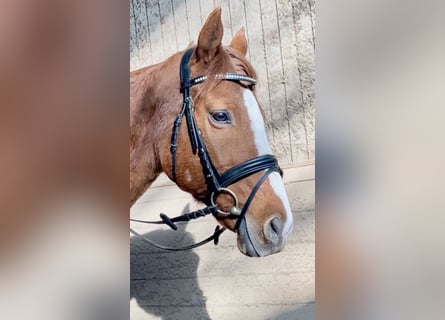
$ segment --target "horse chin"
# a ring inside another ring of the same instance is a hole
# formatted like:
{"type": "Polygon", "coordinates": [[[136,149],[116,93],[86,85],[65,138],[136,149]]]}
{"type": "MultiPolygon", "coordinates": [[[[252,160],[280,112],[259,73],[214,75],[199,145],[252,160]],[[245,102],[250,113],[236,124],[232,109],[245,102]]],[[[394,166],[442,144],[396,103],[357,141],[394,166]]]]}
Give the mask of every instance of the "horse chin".
{"type": "Polygon", "coordinates": [[[258,236],[256,236],[257,232],[256,232],[250,227],[251,223],[250,223],[244,219],[241,223],[237,233],[237,241],[240,252],[247,256],[252,257],[261,257],[269,255],[277,252],[282,250],[278,250],[269,244],[265,243],[264,240],[260,240],[258,236]]]}
{"type": "Polygon", "coordinates": [[[238,237],[237,238],[237,242],[240,252],[247,256],[252,257],[258,257],[260,256],[256,250],[250,238],[248,233],[247,228],[245,221],[243,221],[240,226],[237,233],[238,237]]]}

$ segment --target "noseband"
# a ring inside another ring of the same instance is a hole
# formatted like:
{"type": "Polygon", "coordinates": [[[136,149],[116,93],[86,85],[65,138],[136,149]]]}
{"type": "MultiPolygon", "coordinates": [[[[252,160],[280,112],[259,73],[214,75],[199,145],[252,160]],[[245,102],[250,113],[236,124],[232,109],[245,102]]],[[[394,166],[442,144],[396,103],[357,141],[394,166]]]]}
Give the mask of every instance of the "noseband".
{"type": "MultiPolygon", "coordinates": [[[[136,222],[158,224],[165,224],[177,231],[176,222],[187,221],[211,214],[221,214],[226,218],[237,219],[234,229],[238,230],[252,201],[260,187],[270,174],[274,172],[282,173],[277,160],[273,155],[261,155],[241,163],[220,174],[213,165],[195,118],[193,102],[190,93],[191,87],[202,83],[210,77],[204,75],[192,78],[189,64],[195,48],[189,48],[182,56],[180,67],[180,76],[181,92],[183,96],[183,104],[173,124],[171,141],[172,171],[172,178],[176,183],[176,161],[177,141],[182,119],[186,118],[188,134],[193,154],[198,155],[207,187],[206,195],[203,202],[208,206],[199,210],[181,215],[174,218],[170,218],[164,214],[160,214],[161,221],[148,221],[129,219],[136,222]],[[265,171],[253,188],[244,205],[240,209],[237,195],[227,187],[237,182],[260,171],[265,171]],[[232,209],[228,212],[221,210],[216,203],[216,198],[223,193],[231,196],[234,202],[232,209]]],[[[161,249],[173,251],[188,250],[197,247],[213,240],[216,245],[220,235],[225,229],[217,226],[212,236],[198,243],[180,248],[173,248],[162,246],[140,235],[132,229],[129,230],[151,244],[161,249]]],[[[256,84],[256,80],[245,75],[233,73],[212,75],[214,79],[231,81],[242,85],[241,82],[247,82],[252,86],[256,84]]]]}

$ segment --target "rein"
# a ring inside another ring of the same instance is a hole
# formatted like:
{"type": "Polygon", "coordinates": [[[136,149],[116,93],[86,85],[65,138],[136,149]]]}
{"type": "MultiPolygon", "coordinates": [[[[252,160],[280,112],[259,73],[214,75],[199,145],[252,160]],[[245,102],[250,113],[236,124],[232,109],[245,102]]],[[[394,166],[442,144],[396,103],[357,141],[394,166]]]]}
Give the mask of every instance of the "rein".
{"type": "MultiPolygon", "coordinates": [[[[198,155],[207,186],[207,190],[204,202],[208,207],[172,218],[162,213],[160,215],[161,221],[149,221],[129,219],[134,222],[154,224],[164,224],[177,231],[176,223],[188,221],[209,215],[218,213],[231,218],[236,218],[235,231],[239,229],[250,205],[260,187],[270,174],[274,172],[282,173],[277,160],[273,155],[261,155],[236,165],[222,174],[218,172],[212,163],[200,131],[196,123],[193,103],[190,93],[190,87],[202,83],[210,77],[203,75],[192,78],[189,65],[194,49],[190,47],[182,56],[180,67],[180,76],[181,92],[183,96],[183,104],[173,124],[170,150],[172,157],[172,178],[176,183],[176,160],[177,142],[179,131],[183,118],[185,117],[193,154],[198,155]],[[227,187],[251,175],[266,170],[253,188],[243,207],[239,209],[239,203],[236,194],[227,187]],[[228,213],[222,210],[216,204],[217,197],[223,193],[231,196],[235,204],[228,213]]],[[[163,250],[174,251],[189,250],[205,244],[213,240],[217,246],[220,234],[226,230],[218,225],[213,234],[200,242],[187,246],[178,248],[166,247],[144,237],[130,228],[130,232],[156,247],[163,250]]],[[[212,78],[236,82],[242,86],[241,82],[247,82],[252,86],[256,84],[256,80],[245,75],[233,73],[216,74],[212,78]]]]}

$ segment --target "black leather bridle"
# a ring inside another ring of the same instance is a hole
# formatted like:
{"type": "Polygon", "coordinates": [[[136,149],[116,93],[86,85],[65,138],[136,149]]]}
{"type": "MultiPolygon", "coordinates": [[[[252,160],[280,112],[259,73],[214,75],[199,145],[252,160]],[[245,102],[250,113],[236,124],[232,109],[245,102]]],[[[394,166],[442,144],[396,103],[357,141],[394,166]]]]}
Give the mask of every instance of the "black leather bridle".
{"type": "MultiPolygon", "coordinates": [[[[161,221],[148,221],[129,219],[136,222],[158,224],[165,224],[177,231],[176,222],[187,221],[211,214],[220,214],[228,218],[237,218],[234,230],[238,230],[252,201],[260,187],[270,174],[274,172],[282,173],[277,160],[273,155],[261,155],[241,163],[220,174],[213,165],[200,131],[196,123],[193,103],[190,92],[192,86],[202,83],[210,77],[205,75],[192,78],[189,64],[195,48],[189,48],[182,56],[180,67],[180,90],[183,96],[183,104],[173,124],[171,142],[172,170],[172,178],[176,183],[176,161],[177,141],[182,119],[186,117],[187,128],[193,154],[199,157],[207,186],[207,191],[203,201],[207,206],[199,210],[181,215],[174,218],[170,218],[164,214],[160,214],[161,221]],[[239,209],[239,203],[236,194],[227,187],[243,179],[260,171],[265,171],[253,188],[243,207],[239,209]],[[230,212],[222,211],[215,202],[220,194],[228,194],[233,198],[234,204],[230,212]]],[[[158,248],[173,251],[188,250],[212,241],[217,245],[220,235],[225,229],[217,226],[213,234],[205,240],[189,246],[178,248],[165,247],[145,238],[130,228],[131,232],[158,248]]],[[[215,79],[231,81],[239,83],[246,82],[252,85],[256,85],[256,80],[245,75],[233,73],[227,73],[211,76],[215,79]]]]}

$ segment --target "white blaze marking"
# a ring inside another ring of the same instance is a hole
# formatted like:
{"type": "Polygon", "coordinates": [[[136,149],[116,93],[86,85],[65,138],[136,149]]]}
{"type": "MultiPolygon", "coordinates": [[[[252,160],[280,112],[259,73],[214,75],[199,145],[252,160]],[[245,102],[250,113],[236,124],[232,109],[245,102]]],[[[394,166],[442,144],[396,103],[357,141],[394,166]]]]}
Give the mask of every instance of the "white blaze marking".
{"type": "MultiPolygon", "coordinates": [[[[250,120],[250,124],[254,135],[254,142],[258,151],[258,155],[271,154],[272,152],[268,140],[265,128],[264,120],[261,113],[259,106],[255,97],[251,91],[247,89],[244,89],[243,96],[245,105],[247,109],[250,120]]],[[[286,211],[287,216],[283,232],[286,238],[292,230],[293,222],[293,216],[287,196],[282,178],[277,172],[273,172],[268,178],[271,186],[275,193],[281,200],[286,211]]]]}

